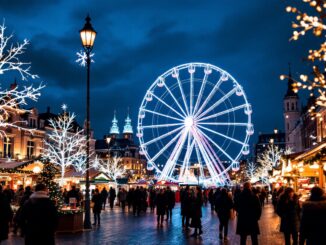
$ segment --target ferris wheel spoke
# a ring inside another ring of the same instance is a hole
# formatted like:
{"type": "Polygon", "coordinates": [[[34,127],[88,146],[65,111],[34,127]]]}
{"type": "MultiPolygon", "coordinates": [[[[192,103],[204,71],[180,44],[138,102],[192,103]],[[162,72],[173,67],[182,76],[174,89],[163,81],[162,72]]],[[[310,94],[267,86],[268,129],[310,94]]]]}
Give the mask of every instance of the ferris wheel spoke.
{"type": "Polygon", "coordinates": [[[151,140],[147,142],[144,142],[142,145],[142,146],[146,146],[151,144],[157,141],[167,137],[177,132],[183,128],[185,126],[180,126],[182,127],[179,127],[173,130],[162,135],[151,140]]]}
{"type": "Polygon", "coordinates": [[[213,88],[198,110],[199,111],[195,111],[194,116],[195,117],[197,117],[201,112],[207,104],[211,99],[218,89],[220,85],[223,81],[221,76],[218,81],[214,86],[213,88]]]}
{"type": "Polygon", "coordinates": [[[197,124],[199,125],[197,126],[204,125],[208,125],[223,126],[243,126],[247,127],[248,125],[248,123],[244,123],[230,122],[202,122],[197,124]]]}
{"type": "Polygon", "coordinates": [[[199,105],[204,91],[206,84],[208,76],[209,75],[205,73],[201,86],[197,99],[195,105],[193,112],[196,113],[196,111],[199,105]]]}
{"type": "Polygon", "coordinates": [[[181,114],[172,107],[169,105],[164,101],[153,93],[152,92],[152,96],[157,99],[157,100],[163,104],[178,115],[182,118],[184,118],[184,115],[181,114]]]}
{"type": "Polygon", "coordinates": [[[146,109],[141,109],[145,112],[146,112],[160,116],[172,119],[183,122],[183,120],[175,117],[160,113],[150,110],[146,109]]]}
{"type": "Polygon", "coordinates": [[[197,119],[198,117],[199,119],[211,111],[226,100],[227,99],[235,93],[237,88],[235,87],[226,94],[211,106],[209,108],[199,115],[197,115],[197,119]]]}
{"type": "Polygon", "coordinates": [[[189,115],[189,111],[186,99],[184,92],[179,76],[177,78],[178,84],[182,97],[184,105],[186,109],[187,115],[189,115]]]}
{"type": "Polygon", "coordinates": [[[184,144],[187,138],[187,131],[185,130],[183,130],[181,135],[174,148],[170,156],[161,173],[160,179],[163,180],[169,179],[169,178],[172,174],[176,164],[177,160],[179,157],[182,150],[184,144]]]}
{"type": "Polygon", "coordinates": [[[194,77],[194,73],[191,73],[190,78],[190,113],[192,116],[193,112],[193,102],[194,88],[194,84],[192,83],[194,83],[193,79],[194,77]]]}
{"type": "Polygon", "coordinates": [[[184,125],[184,123],[174,123],[170,124],[162,124],[152,125],[142,126],[139,128],[143,129],[146,129],[159,128],[169,127],[178,126],[184,125]]]}
{"type": "Polygon", "coordinates": [[[185,174],[185,172],[189,170],[189,165],[190,157],[192,153],[194,146],[195,142],[193,138],[191,141],[191,135],[188,131],[188,136],[187,149],[183,162],[180,172],[179,178],[182,178],[185,174]]]}
{"type": "Polygon", "coordinates": [[[156,155],[151,158],[151,161],[155,162],[156,159],[167,149],[173,144],[182,133],[184,131],[180,131],[177,135],[172,138],[165,146],[161,149],[160,150],[156,155]]]}
{"type": "Polygon", "coordinates": [[[171,91],[165,83],[164,82],[164,86],[174,101],[181,111],[186,118],[187,114],[182,107],[171,91]]]}
{"type": "Polygon", "coordinates": [[[197,119],[198,122],[203,121],[211,118],[215,118],[222,115],[226,114],[230,112],[233,112],[238,110],[243,109],[247,107],[247,104],[243,104],[238,106],[219,112],[203,118],[197,119]]]}
{"type": "Polygon", "coordinates": [[[198,128],[199,133],[207,139],[216,147],[232,162],[234,162],[234,159],[226,152],[213,140],[207,135],[204,132],[199,129],[198,128]]]}
{"type": "Polygon", "coordinates": [[[200,169],[200,176],[203,178],[205,176],[202,162],[198,147],[198,144],[195,140],[195,148],[196,154],[198,161],[200,169]]]}
{"type": "Polygon", "coordinates": [[[195,133],[194,131],[194,136],[198,145],[199,150],[201,153],[203,157],[211,177],[216,178],[218,178],[218,175],[217,168],[220,173],[222,171],[216,163],[214,157],[210,151],[207,147],[205,142],[203,142],[203,140],[202,136],[199,135],[197,131],[195,133]]]}
{"type": "Polygon", "coordinates": [[[198,125],[199,127],[212,133],[222,137],[230,140],[241,145],[244,145],[244,143],[234,138],[230,137],[226,135],[210,129],[203,126],[198,125]]]}

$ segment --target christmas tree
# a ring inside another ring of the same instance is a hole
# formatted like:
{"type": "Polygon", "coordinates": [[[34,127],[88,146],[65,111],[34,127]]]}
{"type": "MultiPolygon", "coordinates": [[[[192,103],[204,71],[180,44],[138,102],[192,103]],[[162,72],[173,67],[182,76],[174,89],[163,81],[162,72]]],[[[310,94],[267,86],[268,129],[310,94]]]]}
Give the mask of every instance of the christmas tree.
{"type": "Polygon", "coordinates": [[[49,191],[49,196],[56,206],[59,211],[63,205],[63,198],[62,194],[60,190],[60,186],[53,180],[55,176],[58,171],[56,167],[51,163],[47,161],[43,163],[43,169],[41,173],[41,182],[45,184],[47,187],[49,191]]]}

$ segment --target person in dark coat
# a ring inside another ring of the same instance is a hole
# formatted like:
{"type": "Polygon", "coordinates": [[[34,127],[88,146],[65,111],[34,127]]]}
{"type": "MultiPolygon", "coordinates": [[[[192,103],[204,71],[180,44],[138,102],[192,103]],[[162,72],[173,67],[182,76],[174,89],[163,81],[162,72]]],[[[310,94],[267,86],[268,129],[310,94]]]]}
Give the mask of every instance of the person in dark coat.
{"type": "Polygon", "coordinates": [[[203,234],[201,220],[202,214],[202,210],[203,200],[201,188],[198,186],[197,185],[194,197],[192,198],[191,211],[191,227],[195,228],[194,231],[194,233],[190,236],[194,237],[198,237],[196,236],[203,234]]]}
{"type": "Polygon", "coordinates": [[[240,245],[246,245],[247,235],[251,235],[252,245],[258,245],[258,235],[260,232],[258,222],[260,218],[261,214],[261,207],[259,198],[251,190],[251,184],[248,182],[246,182],[243,187],[243,190],[239,196],[237,202],[235,202],[235,208],[238,214],[238,219],[236,231],[236,234],[240,235],[240,245]]]}
{"type": "Polygon", "coordinates": [[[10,203],[6,196],[3,192],[2,190],[2,186],[0,184],[0,242],[8,239],[9,228],[9,224],[11,221],[13,214],[10,204],[10,203]]]}
{"type": "Polygon", "coordinates": [[[46,186],[43,184],[36,184],[35,191],[25,203],[22,209],[21,216],[22,222],[24,226],[25,236],[25,245],[42,245],[44,244],[51,245],[55,244],[55,232],[57,225],[57,210],[53,202],[49,198],[46,186]]]}
{"type": "Polygon", "coordinates": [[[212,212],[214,209],[214,204],[215,206],[214,198],[214,194],[213,189],[210,189],[208,195],[208,200],[210,204],[212,212]]]}
{"type": "Polygon", "coordinates": [[[30,186],[26,186],[28,187],[25,187],[25,190],[19,204],[19,208],[16,212],[14,218],[14,229],[13,231],[15,235],[20,227],[21,233],[22,238],[24,235],[24,231],[23,229],[24,227],[21,220],[21,212],[23,207],[26,202],[30,197],[33,192],[32,191],[30,186]]]}
{"type": "Polygon", "coordinates": [[[156,193],[155,189],[151,189],[150,192],[149,196],[149,200],[150,208],[151,212],[154,212],[155,207],[155,203],[156,193]]]}
{"type": "Polygon", "coordinates": [[[105,210],[106,202],[107,204],[108,193],[105,187],[104,187],[101,192],[100,194],[101,196],[103,206],[103,210],[105,210]]]}
{"type": "Polygon", "coordinates": [[[129,212],[132,206],[133,202],[134,188],[132,188],[128,191],[127,195],[127,199],[126,199],[128,206],[128,210],[129,212]]]}
{"type": "Polygon", "coordinates": [[[160,189],[156,196],[155,204],[156,204],[157,223],[158,228],[159,226],[163,227],[163,224],[164,216],[166,212],[167,203],[166,196],[163,189],[160,189]]]}
{"type": "Polygon", "coordinates": [[[181,211],[182,221],[182,227],[187,230],[189,229],[190,212],[190,208],[191,202],[190,204],[191,199],[191,195],[189,186],[185,186],[187,187],[183,189],[182,190],[180,193],[181,211]]]}
{"type": "Polygon", "coordinates": [[[291,188],[286,188],[283,194],[280,195],[279,200],[277,206],[277,213],[281,218],[281,220],[280,231],[284,233],[285,243],[285,245],[291,245],[291,237],[292,235],[293,245],[298,245],[298,236],[300,220],[300,207],[298,197],[294,192],[295,191],[291,188]]]}
{"type": "Polygon", "coordinates": [[[326,232],[325,228],[326,224],[326,197],[324,193],[324,190],[318,187],[313,187],[311,190],[311,194],[309,199],[303,203],[302,208],[302,212],[300,230],[300,245],[304,245],[305,241],[310,245],[320,245],[325,243],[325,238],[326,232]]]}
{"type": "Polygon", "coordinates": [[[224,239],[227,239],[228,231],[228,223],[230,218],[230,214],[233,207],[233,203],[232,198],[228,195],[227,190],[223,188],[220,195],[219,196],[216,200],[215,206],[215,210],[217,213],[219,220],[220,224],[219,225],[219,238],[222,239],[223,237],[223,228],[224,230],[224,239]]]}
{"type": "Polygon", "coordinates": [[[169,218],[171,222],[172,220],[172,211],[175,205],[175,193],[172,191],[171,191],[170,187],[167,187],[167,189],[165,193],[167,202],[167,207],[166,211],[167,219],[166,219],[168,222],[169,218]]]}
{"type": "Polygon", "coordinates": [[[103,201],[98,189],[95,189],[94,194],[91,201],[94,203],[93,210],[94,217],[94,221],[93,225],[100,225],[100,214],[102,209],[102,205],[103,201]]]}
{"type": "Polygon", "coordinates": [[[112,211],[114,205],[114,201],[116,197],[116,192],[114,188],[110,187],[109,193],[109,197],[110,207],[112,211]]]}
{"type": "Polygon", "coordinates": [[[3,190],[3,193],[9,202],[10,203],[12,203],[13,199],[14,199],[15,193],[13,189],[12,190],[8,184],[6,188],[6,189],[3,190]]]}

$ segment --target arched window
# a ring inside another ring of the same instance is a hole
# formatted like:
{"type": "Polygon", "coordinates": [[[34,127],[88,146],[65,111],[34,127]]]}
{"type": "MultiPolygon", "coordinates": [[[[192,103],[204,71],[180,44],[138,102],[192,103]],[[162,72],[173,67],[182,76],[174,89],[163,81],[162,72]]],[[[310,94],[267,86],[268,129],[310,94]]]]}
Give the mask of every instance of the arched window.
{"type": "Polygon", "coordinates": [[[291,109],[293,112],[294,108],[294,103],[291,103],[291,109]]]}

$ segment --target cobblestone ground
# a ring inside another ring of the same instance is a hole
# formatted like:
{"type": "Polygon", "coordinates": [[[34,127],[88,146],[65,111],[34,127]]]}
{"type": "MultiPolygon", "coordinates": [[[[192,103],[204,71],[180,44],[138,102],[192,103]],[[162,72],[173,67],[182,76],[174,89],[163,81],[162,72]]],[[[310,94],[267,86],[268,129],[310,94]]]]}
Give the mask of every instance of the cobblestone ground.
{"type": "MultiPolygon", "coordinates": [[[[61,234],[57,235],[57,244],[72,245],[88,244],[101,245],[111,244],[114,245],[136,245],[159,244],[163,245],[192,244],[196,245],[198,244],[209,245],[214,244],[219,245],[224,244],[231,245],[235,245],[239,244],[239,236],[235,235],[236,223],[236,219],[229,222],[229,230],[228,241],[224,242],[220,241],[218,237],[218,219],[215,213],[211,212],[210,207],[203,207],[203,216],[202,221],[204,234],[199,238],[194,238],[190,237],[192,231],[188,232],[182,231],[179,205],[174,209],[172,222],[165,222],[164,228],[157,228],[156,223],[156,215],[149,212],[138,217],[134,217],[130,212],[123,213],[117,206],[113,211],[107,210],[102,212],[102,222],[100,227],[96,227],[93,231],[89,231],[81,233],[71,234],[61,234]]],[[[279,219],[274,213],[271,205],[266,205],[263,209],[263,213],[260,222],[261,235],[259,237],[260,245],[279,245],[283,244],[282,239],[282,234],[278,231],[279,219]]],[[[22,239],[11,235],[9,240],[1,245],[19,245],[24,243],[22,239]]],[[[251,244],[250,239],[248,239],[247,244],[251,244]]]]}

